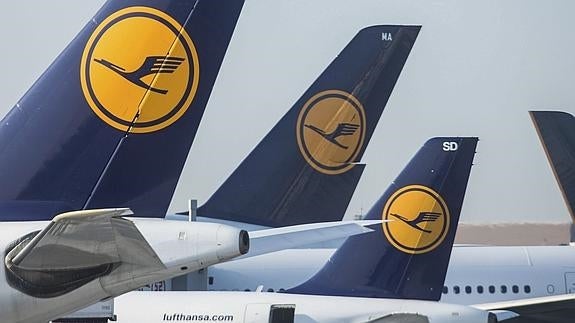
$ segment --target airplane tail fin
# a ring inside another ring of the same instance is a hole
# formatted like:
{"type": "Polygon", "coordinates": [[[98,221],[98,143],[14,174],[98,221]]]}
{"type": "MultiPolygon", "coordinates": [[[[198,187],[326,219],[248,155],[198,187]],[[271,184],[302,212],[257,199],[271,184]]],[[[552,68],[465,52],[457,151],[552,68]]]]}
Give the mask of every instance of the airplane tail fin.
{"type": "Polygon", "coordinates": [[[359,162],[396,83],[420,30],[420,26],[372,26],[360,31],[295,104],[204,205],[198,209],[198,216],[276,227],[308,223],[340,220],[343,216],[364,168],[359,162]]]}
{"type": "Polygon", "coordinates": [[[167,0],[109,0],[1,122],[0,134],[0,211],[2,220],[45,220],[65,211],[92,208],[129,207],[139,216],[164,216],[166,212],[240,13],[244,0],[201,0],[189,1],[167,0]]]}
{"type": "Polygon", "coordinates": [[[436,300],[440,299],[449,260],[467,184],[477,143],[477,138],[433,138],[424,145],[372,208],[367,215],[366,220],[382,219],[391,221],[371,227],[375,231],[348,238],[319,272],[305,283],[288,291],[289,293],[346,296],[436,300]]]}
{"type": "MultiPolygon", "coordinates": [[[[569,113],[558,111],[529,111],[530,115],[554,175],[557,181],[567,207],[573,221],[575,222],[575,118],[569,113]]],[[[574,241],[575,235],[575,229],[572,223],[571,232],[571,241],[574,241]]]]}

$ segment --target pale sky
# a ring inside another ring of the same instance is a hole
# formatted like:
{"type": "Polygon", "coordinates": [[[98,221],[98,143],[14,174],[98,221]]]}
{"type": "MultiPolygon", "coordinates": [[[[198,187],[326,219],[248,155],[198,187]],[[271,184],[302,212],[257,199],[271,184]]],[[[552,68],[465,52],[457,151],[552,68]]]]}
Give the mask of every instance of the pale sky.
{"type": "MultiPolygon", "coordinates": [[[[574,1],[496,0],[467,1],[449,0],[345,0],[247,0],[171,206],[171,211],[185,210],[188,198],[198,199],[201,205],[208,198],[299,97],[321,72],[362,27],[377,24],[418,24],[423,28],[365,154],[363,160],[368,165],[348,210],[348,216],[368,210],[426,139],[435,136],[479,136],[480,140],[463,210],[462,221],[470,223],[505,222],[568,222],[569,216],[527,112],[531,109],[556,109],[575,113],[575,30],[573,22],[574,1]],[[220,136],[221,128],[236,135],[220,136]],[[250,131],[245,131],[244,123],[250,123],[250,131]]],[[[104,2],[100,0],[20,0],[4,2],[0,14],[0,59],[3,63],[0,81],[0,114],[5,114],[104,2]]]]}

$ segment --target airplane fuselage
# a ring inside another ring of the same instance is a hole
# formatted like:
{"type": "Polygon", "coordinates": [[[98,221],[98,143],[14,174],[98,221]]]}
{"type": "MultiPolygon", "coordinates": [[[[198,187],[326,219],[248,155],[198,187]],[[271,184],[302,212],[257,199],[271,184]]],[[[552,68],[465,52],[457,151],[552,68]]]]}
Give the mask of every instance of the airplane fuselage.
{"type": "MultiPolygon", "coordinates": [[[[453,249],[441,301],[450,303],[467,305],[564,294],[575,293],[575,246],[517,246],[513,247],[491,246],[458,246],[453,249]]],[[[325,264],[336,249],[293,249],[266,255],[216,265],[208,268],[209,290],[245,291],[254,289],[261,285],[267,291],[278,291],[291,288],[307,280],[325,264]]]]}
{"type": "Polygon", "coordinates": [[[253,292],[249,293],[227,292],[161,292],[157,293],[143,292],[133,292],[115,299],[115,306],[118,323],[134,322],[145,323],[156,323],[169,321],[190,322],[204,321],[254,323],[296,322],[301,323],[321,322],[325,323],[336,322],[381,322],[386,317],[391,323],[409,317],[411,322],[424,322],[426,318],[430,322],[453,323],[457,322],[476,323],[488,323],[488,313],[466,306],[421,301],[340,297],[297,295],[253,292]],[[290,310],[294,312],[293,321],[286,318],[290,310]],[[283,316],[282,321],[276,319],[283,316]]]}

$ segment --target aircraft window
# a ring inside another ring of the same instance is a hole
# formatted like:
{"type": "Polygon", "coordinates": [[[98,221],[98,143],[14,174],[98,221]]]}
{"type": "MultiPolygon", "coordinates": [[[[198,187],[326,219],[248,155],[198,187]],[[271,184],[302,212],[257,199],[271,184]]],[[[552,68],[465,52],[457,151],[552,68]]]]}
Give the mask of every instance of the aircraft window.
{"type": "Polygon", "coordinates": [[[208,279],[208,281],[209,285],[213,285],[214,281],[214,277],[212,276],[211,275],[208,279]]]}
{"type": "Polygon", "coordinates": [[[444,286],[442,292],[443,294],[447,294],[448,292],[448,287],[446,286],[444,286]]]}
{"type": "Polygon", "coordinates": [[[454,285],[453,290],[455,294],[459,294],[460,292],[460,288],[459,286],[455,286],[454,285]]]}
{"type": "Polygon", "coordinates": [[[525,285],[524,288],[524,292],[527,293],[531,293],[531,287],[529,285],[525,285]]]}
{"type": "Polygon", "coordinates": [[[503,285],[501,285],[501,293],[505,294],[507,291],[507,286],[503,285]]]}
{"type": "Polygon", "coordinates": [[[488,289],[489,289],[489,293],[493,294],[494,292],[495,294],[495,286],[491,285],[490,285],[488,289]]]}
{"type": "Polygon", "coordinates": [[[519,287],[517,285],[513,285],[512,288],[513,293],[519,293],[519,287]]]}
{"type": "Polygon", "coordinates": [[[483,286],[477,286],[477,291],[480,295],[481,294],[485,291],[484,290],[483,286]]]}
{"type": "Polygon", "coordinates": [[[468,294],[469,294],[473,291],[472,290],[471,286],[466,286],[465,288],[465,292],[468,294]]]}

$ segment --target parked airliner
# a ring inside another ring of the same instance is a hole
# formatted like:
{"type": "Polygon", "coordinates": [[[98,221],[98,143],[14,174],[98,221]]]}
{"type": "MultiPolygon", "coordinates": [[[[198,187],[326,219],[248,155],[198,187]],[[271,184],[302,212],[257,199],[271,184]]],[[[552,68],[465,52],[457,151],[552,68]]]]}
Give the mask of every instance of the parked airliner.
{"type": "MultiPolygon", "coordinates": [[[[319,271],[278,293],[245,292],[208,294],[199,292],[132,293],[119,298],[116,303],[116,311],[119,320],[147,322],[212,320],[238,322],[449,322],[571,322],[570,312],[575,308],[575,295],[564,295],[541,297],[533,290],[542,286],[523,279],[541,280],[531,275],[536,271],[561,274],[564,269],[557,263],[546,263],[555,256],[568,256],[567,253],[544,256],[544,247],[523,250],[527,252],[523,258],[516,257],[518,249],[482,249],[490,253],[491,261],[482,265],[475,259],[486,259],[480,251],[483,247],[462,246],[451,249],[461,205],[453,196],[464,197],[455,193],[465,188],[468,179],[462,175],[471,168],[470,149],[464,139],[436,138],[425,145],[370,211],[366,218],[395,218],[400,216],[406,221],[385,223],[373,232],[350,238],[330,256],[329,262],[318,260],[326,250],[308,249],[309,257],[304,259],[318,265],[319,271]],[[461,252],[467,262],[461,263],[460,270],[466,276],[455,276],[467,285],[454,285],[451,301],[458,301],[463,297],[471,306],[455,305],[445,302],[450,292],[443,287],[450,284],[444,281],[451,251],[455,257],[461,252]],[[510,266],[501,271],[489,271],[500,261],[510,266]],[[134,309],[156,303],[145,312],[134,309]],[[496,302],[500,299],[527,298],[515,301],[496,302]],[[489,295],[490,302],[485,304],[483,295],[489,295]],[[438,301],[441,297],[442,303],[427,303],[422,301],[438,301]],[[449,213],[452,218],[448,222],[444,215],[449,213]],[[478,279],[470,278],[467,274],[477,275],[478,279]],[[449,153],[449,147],[458,147],[449,153]],[[447,152],[441,148],[446,143],[447,152]],[[368,299],[356,297],[382,298],[368,299]]],[[[283,261],[270,268],[270,263],[261,263],[261,273],[268,272],[279,281],[286,272],[278,269],[286,265],[291,268],[304,267],[300,259],[288,257],[295,250],[282,252],[283,261]]],[[[238,269],[234,279],[245,279],[238,269]]],[[[554,280],[555,286],[561,286],[562,279],[554,280]]],[[[241,263],[248,260],[240,260],[231,263],[241,263]]],[[[567,252],[569,247],[560,247],[567,252]]]]}
{"type": "MultiPolygon", "coordinates": [[[[237,218],[241,220],[262,219],[265,224],[284,228],[265,232],[272,235],[273,240],[259,237],[260,231],[252,231],[256,229],[270,229],[259,225],[242,225],[243,229],[250,231],[251,243],[249,256],[289,247],[295,242],[299,244],[312,243],[366,231],[350,224],[322,228],[307,223],[322,221],[340,221],[365,166],[358,163],[381,115],[420,30],[420,26],[373,26],[361,30],[258,146],[210,200],[199,209],[200,222],[236,224],[225,219],[237,218]],[[205,213],[215,215],[218,219],[202,217],[205,213]],[[306,221],[308,212],[313,212],[312,221],[306,221]],[[292,224],[306,226],[285,228],[292,224]],[[329,146],[324,146],[324,141],[330,142],[329,146]]],[[[108,312],[109,304],[104,303],[78,313],[71,314],[65,318],[77,318],[92,314],[93,309],[104,308],[104,312],[108,312]]],[[[175,285],[168,282],[160,282],[150,285],[149,290],[164,290],[175,285]]],[[[109,69],[111,65],[99,59],[98,64],[109,69]]],[[[173,58],[165,60],[174,61],[172,69],[182,64],[173,58]]],[[[186,217],[173,218],[187,221],[186,217]]]]}
{"type": "MultiPolygon", "coordinates": [[[[575,247],[570,245],[559,246],[456,246],[453,251],[441,300],[449,303],[466,304],[476,304],[550,297],[555,300],[565,294],[575,293],[575,247]]],[[[213,290],[251,290],[261,285],[270,291],[286,290],[312,277],[332,256],[335,249],[320,249],[286,250],[272,254],[213,266],[208,269],[208,289],[213,290]]],[[[575,144],[575,119],[571,114],[549,111],[530,112],[570,212],[575,200],[573,193],[575,165],[572,161],[575,144]]],[[[561,307],[555,306],[553,310],[571,308],[570,302],[563,302],[561,307]]],[[[546,320],[553,323],[566,316],[561,315],[546,320]]]]}
{"type": "Polygon", "coordinates": [[[499,318],[517,316],[511,312],[501,312],[497,314],[467,306],[438,303],[444,279],[477,142],[477,138],[436,138],[427,142],[394,183],[374,205],[367,215],[367,219],[389,219],[400,215],[405,221],[388,222],[371,227],[375,230],[363,235],[349,238],[317,275],[295,288],[279,293],[257,293],[179,292],[159,293],[141,292],[131,293],[116,300],[117,322],[211,321],[288,323],[297,322],[443,322],[494,323],[499,318]],[[443,151],[443,144],[453,145],[453,150],[443,151]],[[377,297],[381,299],[359,297],[377,297]]]}
{"type": "Polygon", "coordinates": [[[217,223],[185,223],[163,219],[171,198],[243,5],[243,0],[178,1],[172,0],[109,0],[1,122],[0,131],[0,223],[3,233],[0,238],[0,248],[5,252],[0,272],[0,322],[45,322],[100,300],[116,296],[155,281],[167,279],[245,254],[251,249],[255,254],[268,252],[330,236],[343,236],[371,231],[355,223],[312,224],[294,227],[259,231],[250,239],[246,231],[217,223]]]}

